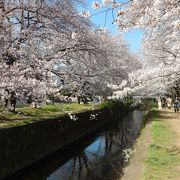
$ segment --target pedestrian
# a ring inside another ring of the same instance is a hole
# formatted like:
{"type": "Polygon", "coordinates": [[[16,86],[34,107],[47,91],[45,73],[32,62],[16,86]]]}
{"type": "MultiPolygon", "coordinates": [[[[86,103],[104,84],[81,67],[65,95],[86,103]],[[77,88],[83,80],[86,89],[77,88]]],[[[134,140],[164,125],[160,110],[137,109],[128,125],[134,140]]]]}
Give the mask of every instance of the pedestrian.
{"type": "Polygon", "coordinates": [[[4,108],[7,108],[8,107],[9,97],[9,90],[7,89],[5,89],[4,96],[4,108]]]}
{"type": "Polygon", "coordinates": [[[11,109],[14,113],[15,112],[16,102],[16,95],[15,91],[11,91],[10,94],[10,103],[11,109]]]}
{"type": "Polygon", "coordinates": [[[171,106],[172,100],[169,96],[166,100],[168,109],[171,109],[171,106]]]}
{"type": "Polygon", "coordinates": [[[31,103],[30,107],[33,108],[37,108],[37,104],[35,100],[31,103]]]}
{"type": "Polygon", "coordinates": [[[162,106],[161,99],[159,96],[158,101],[158,109],[161,110],[162,110],[162,106]]]}
{"type": "Polygon", "coordinates": [[[179,110],[179,100],[177,96],[174,101],[174,111],[176,114],[179,110]]]}
{"type": "Polygon", "coordinates": [[[161,99],[161,105],[163,109],[164,107],[164,97],[159,98],[161,99]]]}

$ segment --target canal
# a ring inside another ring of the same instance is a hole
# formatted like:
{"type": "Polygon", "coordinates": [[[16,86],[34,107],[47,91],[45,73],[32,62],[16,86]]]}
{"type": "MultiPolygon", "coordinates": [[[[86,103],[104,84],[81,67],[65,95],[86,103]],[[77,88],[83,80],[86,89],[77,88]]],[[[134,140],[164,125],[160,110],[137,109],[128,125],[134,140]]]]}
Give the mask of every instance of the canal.
{"type": "Polygon", "coordinates": [[[143,123],[144,113],[145,112],[136,110],[123,117],[116,120],[90,135],[71,145],[60,151],[55,153],[46,159],[36,163],[22,171],[19,172],[12,177],[7,179],[30,180],[116,180],[122,177],[124,168],[127,166],[131,152],[131,150],[137,138],[143,123]]]}

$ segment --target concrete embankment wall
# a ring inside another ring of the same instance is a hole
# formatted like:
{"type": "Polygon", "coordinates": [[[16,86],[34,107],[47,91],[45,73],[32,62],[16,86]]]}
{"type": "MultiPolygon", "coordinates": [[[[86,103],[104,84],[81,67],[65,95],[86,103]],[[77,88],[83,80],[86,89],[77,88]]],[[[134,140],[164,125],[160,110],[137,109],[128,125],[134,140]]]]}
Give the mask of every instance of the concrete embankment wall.
{"type": "Polygon", "coordinates": [[[120,116],[124,115],[127,111],[126,106],[120,105],[122,106],[117,106],[100,110],[96,110],[85,112],[79,113],[72,116],[66,115],[62,117],[55,119],[38,121],[30,124],[19,126],[0,129],[0,179],[6,177],[39,160],[67,145],[92,132],[103,126],[105,124],[120,116]]]}

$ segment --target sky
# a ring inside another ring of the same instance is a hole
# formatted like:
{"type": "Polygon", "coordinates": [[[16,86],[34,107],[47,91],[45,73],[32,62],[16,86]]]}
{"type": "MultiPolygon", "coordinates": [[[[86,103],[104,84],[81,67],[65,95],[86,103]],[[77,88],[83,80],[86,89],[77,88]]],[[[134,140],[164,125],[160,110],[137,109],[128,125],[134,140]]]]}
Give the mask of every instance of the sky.
{"type": "MultiPolygon", "coordinates": [[[[103,11],[101,10],[103,9],[98,10],[94,10],[91,8],[92,0],[86,0],[86,5],[82,7],[83,6],[78,7],[79,12],[80,11],[85,10],[85,11],[89,11],[91,15],[93,15],[90,19],[96,27],[96,26],[100,28],[101,27],[103,27],[109,31],[114,34],[117,34],[117,27],[112,23],[113,21],[111,13],[108,14],[106,22],[105,21],[105,13],[98,13],[103,11]]],[[[132,30],[129,32],[127,32],[123,34],[123,38],[128,42],[129,46],[129,48],[133,53],[138,54],[139,54],[139,52],[141,44],[141,40],[143,35],[143,31],[139,29],[134,29],[136,30],[132,30]]]]}

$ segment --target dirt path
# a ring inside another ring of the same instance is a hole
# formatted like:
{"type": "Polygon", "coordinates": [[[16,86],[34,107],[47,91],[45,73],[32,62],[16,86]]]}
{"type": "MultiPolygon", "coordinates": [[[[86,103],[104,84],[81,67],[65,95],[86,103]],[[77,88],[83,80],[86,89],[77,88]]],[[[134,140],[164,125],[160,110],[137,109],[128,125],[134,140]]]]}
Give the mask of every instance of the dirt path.
{"type": "Polygon", "coordinates": [[[176,138],[174,140],[173,145],[177,147],[179,150],[180,146],[180,111],[179,113],[175,113],[169,110],[163,110],[162,112],[161,110],[162,120],[163,120],[168,122],[170,129],[171,127],[172,132],[174,132],[176,136],[176,138]]]}
{"type": "MultiPolygon", "coordinates": [[[[122,178],[122,180],[141,180],[143,175],[145,171],[145,165],[144,161],[147,155],[147,148],[151,143],[152,142],[151,135],[151,123],[147,124],[142,133],[138,141],[136,146],[134,155],[132,159],[131,160],[130,164],[127,169],[126,172],[122,178]]],[[[160,113],[160,119],[167,122],[169,126],[172,131],[176,135],[172,145],[179,149],[180,147],[180,111],[179,113],[175,113],[171,110],[162,110],[160,113]]]]}

